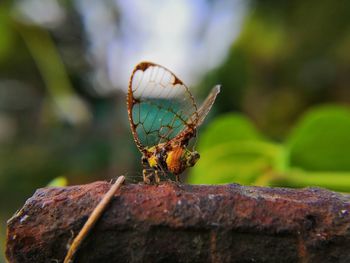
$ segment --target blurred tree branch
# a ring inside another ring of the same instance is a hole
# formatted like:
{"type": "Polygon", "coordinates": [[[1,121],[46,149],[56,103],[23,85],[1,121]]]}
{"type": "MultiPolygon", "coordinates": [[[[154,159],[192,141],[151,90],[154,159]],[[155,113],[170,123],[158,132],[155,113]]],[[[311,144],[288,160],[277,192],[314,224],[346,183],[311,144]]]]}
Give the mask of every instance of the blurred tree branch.
{"type": "Polygon", "coordinates": [[[26,25],[22,23],[16,22],[16,28],[25,42],[40,72],[54,106],[58,114],[63,120],[73,124],[84,123],[90,120],[90,112],[83,100],[76,95],[70,81],[66,70],[56,46],[49,33],[44,29],[39,27],[26,25]]]}

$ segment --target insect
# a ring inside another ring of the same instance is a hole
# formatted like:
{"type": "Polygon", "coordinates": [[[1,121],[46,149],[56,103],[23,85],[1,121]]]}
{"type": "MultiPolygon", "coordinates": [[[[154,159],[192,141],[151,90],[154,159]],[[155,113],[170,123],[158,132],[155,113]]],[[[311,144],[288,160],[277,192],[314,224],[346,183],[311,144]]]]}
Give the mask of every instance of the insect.
{"type": "Polygon", "coordinates": [[[200,157],[199,152],[192,150],[188,150],[189,141],[196,136],[198,126],[201,125],[212,106],[220,90],[220,86],[216,85],[198,109],[194,99],[187,86],[169,70],[162,66],[151,62],[140,62],[134,69],[130,78],[127,97],[127,103],[128,115],[132,133],[135,142],[142,155],[141,161],[143,168],[143,181],[148,184],[160,182],[160,176],[167,176],[169,173],[174,175],[177,182],[179,182],[179,176],[186,168],[194,166],[200,157]]]}

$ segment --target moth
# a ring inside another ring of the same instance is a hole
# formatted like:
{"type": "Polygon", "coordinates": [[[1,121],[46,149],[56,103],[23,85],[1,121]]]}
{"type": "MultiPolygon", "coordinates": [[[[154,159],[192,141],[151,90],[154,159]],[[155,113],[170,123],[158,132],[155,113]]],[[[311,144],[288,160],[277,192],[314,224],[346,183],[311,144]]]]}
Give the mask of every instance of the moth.
{"type": "Polygon", "coordinates": [[[165,67],[151,62],[141,62],[134,68],[129,81],[127,100],[128,117],[133,137],[137,147],[142,154],[141,160],[143,168],[143,179],[146,184],[159,183],[161,176],[174,175],[177,182],[179,182],[179,175],[189,167],[194,166],[200,157],[197,151],[188,149],[190,140],[196,136],[197,130],[204,120],[211,108],[220,90],[220,85],[216,85],[211,91],[199,108],[198,108],[192,95],[189,89],[178,77],[165,67]]]}

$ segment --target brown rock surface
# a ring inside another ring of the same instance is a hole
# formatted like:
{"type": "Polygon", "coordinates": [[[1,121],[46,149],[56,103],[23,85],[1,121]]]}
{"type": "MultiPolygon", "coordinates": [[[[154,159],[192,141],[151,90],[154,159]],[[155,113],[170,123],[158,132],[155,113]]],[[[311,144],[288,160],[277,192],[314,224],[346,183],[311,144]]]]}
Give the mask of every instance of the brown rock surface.
{"type": "MultiPolygon", "coordinates": [[[[215,186],[197,185],[178,185],[174,183],[165,183],[160,185],[129,184],[123,186],[78,252],[75,262],[255,262],[350,262],[350,196],[316,188],[294,189],[250,187],[235,184],[215,186]]],[[[91,184],[57,188],[39,188],[19,212],[8,221],[7,257],[10,262],[62,262],[72,239],[79,231],[96,205],[111,186],[106,182],[96,182],[91,184]]]]}

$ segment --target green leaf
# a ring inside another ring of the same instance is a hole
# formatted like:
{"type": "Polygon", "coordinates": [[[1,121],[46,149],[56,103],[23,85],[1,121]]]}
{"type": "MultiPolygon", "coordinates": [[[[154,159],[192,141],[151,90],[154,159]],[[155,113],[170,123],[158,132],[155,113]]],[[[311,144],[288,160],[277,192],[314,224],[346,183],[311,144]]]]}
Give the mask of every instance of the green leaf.
{"type": "Polygon", "coordinates": [[[243,116],[238,114],[230,114],[220,117],[210,124],[205,132],[200,136],[199,147],[198,147],[202,157],[192,170],[187,182],[195,184],[211,184],[230,183],[234,182],[244,184],[251,184],[255,182],[259,176],[272,167],[281,167],[280,163],[282,147],[264,140],[262,136],[257,132],[251,122],[243,116]]]}
{"type": "Polygon", "coordinates": [[[289,162],[292,167],[299,167],[305,170],[314,171],[350,171],[350,112],[349,108],[338,106],[332,106],[330,105],[317,108],[307,113],[294,130],[289,138],[287,143],[289,148],[289,162]]]}
{"type": "Polygon", "coordinates": [[[60,176],[55,178],[46,186],[51,187],[63,187],[68,185],[68,181],[66,177],[60,176]]]}
{"type": "Polygon", "coordinates": [[[270,186],[289,187],[299,188],[304,187],[323,187],[335,191],[350,192],[350,172],[310,172],[297,168],[291,169],[288,173],[279,175],[275,175],[270,178],[269,183],[270,186]]]}
{"type": "Polygon", "coordinates": [[[234,182],[244,184],[251,184],[255,182],[260,175],[271,169],[271,167],[278,167],[279,157],[283,148],[278,145],[262,141],[253,141],[246,140],[242,141],[234,141],[220,144],[209,148],[201,152],[201,158],[192,170],[188,182],[195,184],[207,184],[230,183],[234,182]]]}
{"type": "Polygon", "coordinates": [[[200,140],[198,146],[199,149],[206,149],[206,148],[231,141],[254,140],[260,140],[262,137],[258,132],[250,121],[250,120],[243,116],[244,115],[230,113],[230,114],[223,115],[215,119],[207,128],[203,133],[200,133],[200,140]]]}

